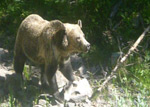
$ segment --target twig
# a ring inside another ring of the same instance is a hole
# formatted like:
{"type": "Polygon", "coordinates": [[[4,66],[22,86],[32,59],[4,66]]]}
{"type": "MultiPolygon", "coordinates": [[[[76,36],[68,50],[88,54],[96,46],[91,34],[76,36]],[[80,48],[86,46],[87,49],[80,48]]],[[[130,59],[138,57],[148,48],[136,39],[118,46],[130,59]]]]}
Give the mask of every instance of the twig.
{"type": "Polygon", "coordinates": [[[118,3],[114,6],[110,15],[110,18],[113,18],[116,14],[118,12],[119,8],[123,2],[121,1],[123,0],[118,1],[120,2],[116,2],[118,3]]]}
{"type": "Polygon", "coordinates": [[[115,77],[115,74],[113,73],[116,73],[118,69],[125,61],[131,53],[132,52],[136,49],[139,44],[143,39],[144,38],[146,33],[149,31],[150,27],[149,25],[145,30],[140,36],[130,49],[128,51],[126,55],[124,55],[124,58],[123,56],[119,62],[118,60],[118,62],[114,68],[111,73],[102,84],[101,87],[96,90],[93,94],[91,98],[91,100],[93,100],[97,99],[97,98],[100,94],[100,93],[102,90],[111,79],[115,77]]]}
{"type": "Polygon", "coordinates": [[[120,52],[122,52],[121,45],[118,37],[117,36],[118,47],[120,52]]]}
{"type": "Polygon", "coordinates": [[[112,29],[112,31],[114,31],[122,24],[122,20],[120,20],[119,23],[116,24],[112,29]]]}

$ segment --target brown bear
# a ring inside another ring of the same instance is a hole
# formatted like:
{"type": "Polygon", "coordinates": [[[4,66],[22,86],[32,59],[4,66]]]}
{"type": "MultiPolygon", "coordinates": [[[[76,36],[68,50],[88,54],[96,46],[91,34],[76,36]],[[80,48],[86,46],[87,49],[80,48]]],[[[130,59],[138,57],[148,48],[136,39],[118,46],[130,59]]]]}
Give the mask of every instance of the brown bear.
{"type": "Polygon", "coordinates": [[[87,52],[90,48],[90,43],[86,41],[85,36],[81,29],[81,21],[79,21],[79,24],[75,24],[63,23],[61,21],[57,20],[49,21],[45,20],[38,15],[34,14],[32,14],[23,20],[18,30],[15,44],[14,53],[14,68],[16,72],[22,76],[22,74],[25,62],[28,59],[41,67],[41,81],[43,86],[48,86],[52,93],[55,93],[58,89],[58,87],[56,82],[56,78],[55,74],[58,67],[60,70],[66,78],[70,81],[74,81],[73,71],[71,65],[69,56],[74,53],[87,52]]]}

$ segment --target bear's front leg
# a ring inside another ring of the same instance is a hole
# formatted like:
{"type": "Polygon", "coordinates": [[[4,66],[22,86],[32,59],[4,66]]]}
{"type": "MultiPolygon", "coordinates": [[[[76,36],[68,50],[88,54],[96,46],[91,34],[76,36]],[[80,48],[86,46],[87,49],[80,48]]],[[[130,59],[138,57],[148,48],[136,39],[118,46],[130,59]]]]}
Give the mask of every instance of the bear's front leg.
{"type": "Polygon", "coordinates": [[[58,86],[56,80],[56,75],[55,75],[57,68],[57,64],[55,63],[51,63],[53,64],[46,64],[45,67],[45,74],[44,74],[48,83],[47,83],[50,89],[50,93],[54,94],[54,93],[58,91],[58,86]]]}
{"type": "Polygon", "coordinates": [[[63,58],[60,63],[59,66],[60,71],[61,71],[66,78],[71,82],[72,82],[76,79],[75,78],[73,74],[73,71],[71,63],[70,58],[65,59],[67,58],[63,58]]]}

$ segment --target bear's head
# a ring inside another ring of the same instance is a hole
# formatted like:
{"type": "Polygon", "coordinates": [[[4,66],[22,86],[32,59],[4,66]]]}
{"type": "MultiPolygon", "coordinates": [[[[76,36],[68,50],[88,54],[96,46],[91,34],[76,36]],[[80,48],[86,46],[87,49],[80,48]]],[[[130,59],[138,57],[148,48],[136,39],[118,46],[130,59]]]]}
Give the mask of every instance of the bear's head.
{"type": "Polygon", "coordinates": [[[47,37],[53,38],[51,39],[55,45],[59,50],[67,52],[69,54],[74,53],[85,52],[89,51],[90,47],[90,43],[85,39],[85,36],[81,29],[82,28],[82,24],[80,20],[79,19],[78,24],[76,24],[62,23],[62,22],[58,20],[53,20],[55,21],[50,21],[49,25],[46,28],[46,35],[50,35],[47,37]],[[51,35],[53,36],[50,36],[51,35]]]}
{"type": "Polygon", "coordinates": [[[68,48],[72,53],[75,52],[85,52],[89,51],[90,47],[90,43],[85,39],[85,36],[81,29],[82,27],[82,23],[80,19],[78,22],[78,24],[72,24],[66,23],[64,24],[66,32],[68,43],[68,48]]]}

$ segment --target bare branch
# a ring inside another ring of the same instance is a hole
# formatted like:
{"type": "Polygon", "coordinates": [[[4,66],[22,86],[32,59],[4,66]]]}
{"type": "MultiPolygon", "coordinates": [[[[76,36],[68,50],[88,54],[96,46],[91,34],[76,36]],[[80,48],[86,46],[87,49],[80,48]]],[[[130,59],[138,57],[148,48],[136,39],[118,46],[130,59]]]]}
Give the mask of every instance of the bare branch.
{"type": "Polygon", "coordinates": [[[149,25],[145,30],[140,36],[137,40],[133,45],[132,47],[131,45],[131,47],[128,51],[126,55],[123,55],[125,56],[121,58],[119,62],[118,60],[118,62],[114,68],[111,73],[102,84],[100,88],[98,88],[96,92],[94,92],[91,98],[91,100],[95,100],[100,94],[100,93],[102,90],[106,85],[112,78],[116,77],[117,76],[113,73],[116,73],[118,69],[125,61],[131,53],[132,52],[136,49],[139,44],[143,39],[148,31],[149,31],[150,27],[149,25]]]}
{"type": "Polygon", "coordinates": [[[123,63],[125,61],[132,51],[134,51],[139,44],[143,39],[144,38],[146,33],[149,31],[150,27],[149,25],[146,29],[137,40],[134,44],[129,50],[127,54],[122,58],[120,62],[123,63]]]}

